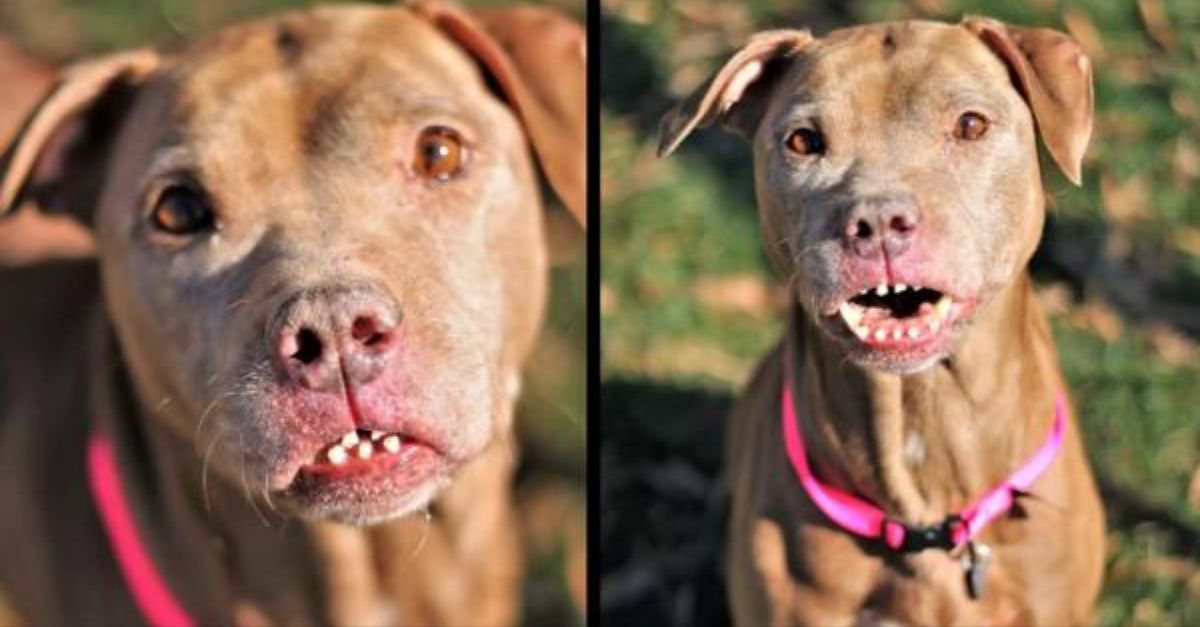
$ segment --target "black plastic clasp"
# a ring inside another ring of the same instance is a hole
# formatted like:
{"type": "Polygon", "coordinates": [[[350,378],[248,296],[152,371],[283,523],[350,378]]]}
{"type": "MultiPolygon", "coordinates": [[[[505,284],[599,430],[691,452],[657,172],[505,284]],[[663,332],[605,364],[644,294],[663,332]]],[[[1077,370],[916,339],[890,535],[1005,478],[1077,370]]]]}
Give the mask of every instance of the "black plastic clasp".
{"type": "Polygon", "coordinates": [[[943,522],[937,525],[925,527],[911,527],[907,525],[903,525],[905,532],[903,544],[898,548],[902,552],[918,552],[926,549],[935,548],[949,551],[955,548],[955,532],[963,523],[963,519],[957,515],[950,515],[943,522]]]}

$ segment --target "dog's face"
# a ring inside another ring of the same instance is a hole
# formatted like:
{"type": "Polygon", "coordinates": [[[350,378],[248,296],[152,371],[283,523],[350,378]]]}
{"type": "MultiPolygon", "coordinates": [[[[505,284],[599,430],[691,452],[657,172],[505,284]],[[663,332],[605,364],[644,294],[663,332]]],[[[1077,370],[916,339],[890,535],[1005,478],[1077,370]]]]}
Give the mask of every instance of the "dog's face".
{"type": "MultiPolygon", "coordinates": [[[[789,50],[730,80],[750,82],[737,101],[726,104],[726,116],[752,139],[757,199],[765,240],[775,265],[792,280],[805,312],[858,363],[892,372],[919,371],[952,352],[977,310],[1021,272],[1039,240],[1044,212],[1037,153],[1034,112],[1011,77],[1007,61],[969,26],[906,21],[841,30],[820,39],[801,37],[789,50]]],[[[1086,85],[1090,118],[1090,81],[1086,85]]]]}
{"type": "MultiPolygon", "coordinates": [[[[101,182],[94,218],[106,303],[141,402],[180,436],[194,440],[207,468],[307,517],[367,524],[420,509],[468,462],[508,434],[521,361],[531,348],[543,308],[546,270],[541,204],[529,143],[544,149],[526,128],[532,106],[515,107],[492,91],[490,79],[509,89],[523,79],[512,74],[484,76],[503,50],[462,13],[427,4],[419,9],[372,7],[323,8],[229,28],[170,61],[132,56],[79,69],[31,120],[28,143],[37,143],[39,119],[103,90],[107,108],[123,111],[101,182]]],[[[91,105],[91,127],[107,113],[91,105]]],[[[23,163],[20,145],[9,164],[23,163]]]]}
{"type": "Polygon", "coordinates": [[[146,84],[116,147],[125,158],[113,164],[99,207],[98,234],[108,302],[124,348],[148,400],[170,398],[188,410],[182,428],[215,446],[214,463],[272,492],[284,493],[306,513],[365,522],[423,506],[459,465],[477,456],[506,425],[512,400],[508,391],[537,321],[543,296],[540,202],[522,130],[508,106],[490,93],[472,59],[425,21],[402,9],[323,10],[228,30],[146,84]]]}

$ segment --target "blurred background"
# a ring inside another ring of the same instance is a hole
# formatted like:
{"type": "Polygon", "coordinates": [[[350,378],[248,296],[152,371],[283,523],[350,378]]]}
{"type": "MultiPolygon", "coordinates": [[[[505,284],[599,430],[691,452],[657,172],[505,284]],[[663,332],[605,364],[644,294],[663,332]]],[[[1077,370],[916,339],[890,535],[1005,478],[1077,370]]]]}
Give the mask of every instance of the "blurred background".
{"type": "MultiPolygon", "coordinates": [[[[524,589],[525,625],[581,625],[585,590],[585,544],[584,491],[586,375],[585,261],[582,233],[547,194],[551,210],[548,226],[554,238],[551,306],[540,344],[529,361],[517,421],[522,454],[517,487],[518,509],[524,526],[530,571],[524,589]]],[[[308,0],[0,0],[0,34],[35,56],[58,65],[105,52],[149,45],[168,51],[180,49],[190,41],[225,24],[271,12],[314,4],[308,0]]],[[[536,4],[553,5],[582,22],[585,12],[583,0],[534,0],[536,4]]],[[[513,2],[460,0],[463,6],[505,5],[513,2]]]]}
{"type": "Polygon", "coordinates": [[[777,339],[783,294],[762,252],[755,218],[749,149],[740,138],[716,129],[697,132],[668,160],[654,157],[658,119],[671,105],[707,79],[751,33],[765,28],[808,27],[817,35],[851,24],[909,17],[958,21],[965,12],[1064,30],[1076,38],[1094,62],[1097,118],[1081,189],[1070,186],[1052,166],[1042,168],[1052,208],[1042,246],[1032,265],[1043,307],[1048,310],[1107,508],[1109,526],[1106,583],[1093,620],[1098,625],[1200,625],[1200,227],[1200,3],[1193,0],[988,1],[980,0],[758,0],[602,0],[602,273],[600,298],[603,334],[601,409],[601,612],[612,624],[711,625],[727,623],[721,551],[727,493],[718,476],[729,403],[757,359],[777,339]]]}

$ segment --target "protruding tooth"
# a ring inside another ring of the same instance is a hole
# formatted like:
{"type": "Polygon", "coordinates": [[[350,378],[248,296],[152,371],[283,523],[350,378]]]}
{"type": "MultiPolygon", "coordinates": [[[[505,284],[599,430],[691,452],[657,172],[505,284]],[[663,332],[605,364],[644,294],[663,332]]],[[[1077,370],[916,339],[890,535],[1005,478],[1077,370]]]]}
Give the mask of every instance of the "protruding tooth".
{"type": "Polygon", "coordinates": [[[366,459],[370,458],[373,452],[373,447],[371,443],[364,441],[359,444],[356,450],[357,456],[361,459],[366,459]]]}
{"type": "Polygon", "coordinates": [[[885,284],[881,284],[876,287],[875,292],[877,296],[884,296],[888,294],[888,286],[885,284]]]}
{"type": "Polygon", "coordinates": [[[902,283],[898,283],[892,287],[894,293],[900,293],[908,290],[908,286],[902,283]]]}
{"type": "Polygon", "coordinates": [[[907,333],[909,337],[914,339],[920,335],[920,331],[918,327],[914,326],[909,326],[907,333]]]}
{"type": "Polygon", "coordinates": [[[949,310],[951,303],[951,299],[947,296],[943,296],[935,303],[935,311],[939,320],[944,319],[949,310]]]}
{"type": "Polygon", "coordinates": [[[892,334],[892,340],[899,340],[903,337],[904,333],[902,329],[897,327],[893,329],[892,334]]]}
{"type": "Polygon", "coordinates": [[[386,432],[371,430],[369,436],[371,441],[377,441],[386,436],[386,432]]]}
{"type": "Polygon", "coordinates": [[[882,329],[877,329],[874,334],[874,338],[878,341],[882,341],[886,339],[888,334],[886,330],[882,329]]]}
{"type": "Polygon", "coordinates": [[[401,442],[399,436],[393,434],[386,437],[383,441],[383,445],[386,450],[391,453],[398,453],[401,447],[401,442]]]}
{"type": "Polygon", "coordinates": [[[861,340],[865,340],[870,333],[869,329],[864,325],[863,326],[851,327],[852,330],[857,337],[861,340]]]}
{"type": "Polygon", "coordinates": [[[328,460],[335,465],[340,465],[346,462],[348,458],[348,454],[345,448],[340,445],[332,446],[327,453],[328,460]]]}
{"type": "Polygon", "coordinates": [[[864,315],[864,309],[847,301],[839,307],[839,312],[846,323],[852,330],[859,326],[864,315]]]}
{"type": "Polygon", "coordinates": [[[351,431],[343,436],[340,441],[341,446],[348,448],[351,448],[355,446],[359,443],[359,437],[356,431],[351,431]]]}

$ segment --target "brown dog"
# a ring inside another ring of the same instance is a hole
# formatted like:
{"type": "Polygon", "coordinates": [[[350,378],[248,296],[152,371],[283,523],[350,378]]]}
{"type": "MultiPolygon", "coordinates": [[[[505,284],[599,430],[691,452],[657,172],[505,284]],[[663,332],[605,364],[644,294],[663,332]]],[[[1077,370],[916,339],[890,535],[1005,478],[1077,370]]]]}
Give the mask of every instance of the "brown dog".
{"type": "MultiPolygon", "coordinates": [[[[21,619],[31,624],[130,624],[146,621],[209,624],[507,624],[516,621],[522,561],[509,494],[515,457],[510,429],[520,370],[540,325],[547,281],[543,223],[534,159],[574,215],[583,222],[584,41],[581,27],[545,9],[494,10],[474,16],[436,2],[399,7],[337,6],[294,13],[228,28],[170,59],[146,50],[119,54],[70,67],[25,123],[0,162],[0,215],[15,209],[73,216],[94,229],[98,261],[27,265],[0,272],[0,449],[3,453],[0,528],[10,547],[0,564],[1,588],[21,619]]],[[[54,242],[45,242],[23,264],[54,256],[54,242]]]]}
{"type": "Polygon", "coordinates": [[[1101,506],[1074,421],[1055,399],[1064,389],[1047,323],[1037,307],[1025,267],[1040,238],[1045,211],[1034,133],[1069,178],[1077,183],[1092,124],[1091,74],[1087,59],[1066,35],[973,18],[956,25],[906,21],[846,29],[818,39],[796,29],[759,33],[696,93],[663,120],[662,152],[670,152],[694,127],[720,120],[751,138],[761,224],[770,257],[795,290],[785,338],[761,365],[734,413],[728,472],[734,496],[729,551],[729,588],[736,622],[743,625],[958,624],[1064,625],[1086,623],[1101,580],[1104,535],[1101,506]],[[1053,455],[1025,493],[1017,469],[1036,465],[1044,447],[1053,455]],[[982,524],[975,502],[1004,504],[990,524],[982,524]],[[853,507],[826,500],[833,491],[853,499],[853,507]],[[1054,424],[1066,427],[1060,450],[1054,446],[1054,424]]]}

